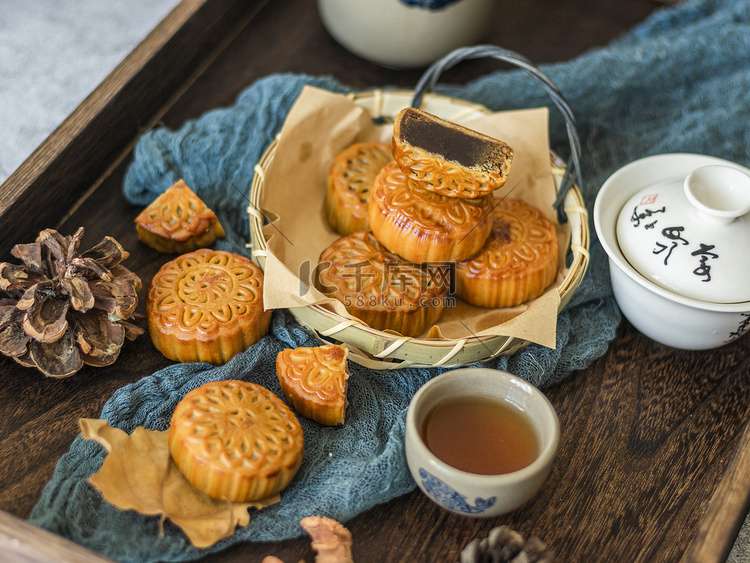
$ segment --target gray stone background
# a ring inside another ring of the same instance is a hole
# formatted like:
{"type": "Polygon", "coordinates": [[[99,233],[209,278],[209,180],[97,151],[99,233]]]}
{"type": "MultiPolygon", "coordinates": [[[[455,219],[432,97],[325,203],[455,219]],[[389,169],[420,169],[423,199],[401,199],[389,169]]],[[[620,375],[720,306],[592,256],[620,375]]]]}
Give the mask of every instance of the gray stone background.
{"type": "Polygon", "coordinates": [[[0,184],[4,181],[62,121],[118,64],[179,1],[172,0],[0,0],[0,184]]]}

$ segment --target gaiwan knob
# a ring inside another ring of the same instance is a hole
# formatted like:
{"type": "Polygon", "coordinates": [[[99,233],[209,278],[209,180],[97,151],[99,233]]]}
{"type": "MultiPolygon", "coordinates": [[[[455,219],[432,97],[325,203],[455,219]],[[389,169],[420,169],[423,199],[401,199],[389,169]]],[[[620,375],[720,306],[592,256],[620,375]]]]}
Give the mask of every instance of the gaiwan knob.
{"type": "Polygon", "coordinates": [[[654,183],[640,190],[625,203],[617,219],[617,242],[627,260],[641,276],[679,296],[711,303],[737,303],[750,301],[750,234],[750,175],[741,169],[726,165],[710,165],[696,168],[686,176],[654,183]]]}
{"type": "Polygon", "coordinates": [[[685,178],[684,185],[685,194],[688,200],[702,215],[704,219],[720,224],[729,224],[737,218],[747,214],[750,210],[750,176],[741,170],[723,165],[708,165],[696,169],[685,178]]]}

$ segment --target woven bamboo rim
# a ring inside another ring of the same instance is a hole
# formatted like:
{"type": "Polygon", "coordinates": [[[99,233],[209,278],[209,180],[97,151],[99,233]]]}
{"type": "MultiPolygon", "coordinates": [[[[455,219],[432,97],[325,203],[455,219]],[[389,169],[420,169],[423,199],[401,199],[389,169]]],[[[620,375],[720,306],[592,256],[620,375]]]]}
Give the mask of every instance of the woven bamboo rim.
{"type": "MultiPolygon", "coordinates": [[[[525,340],[503,336],[470,336],[460,339],[433,339],[401,337],[374,329],[362,323],[345,318],[322,306],[315,305],[288,309],[297,321],[311,329],[323,343],[339,342],[349,349],[348,358],[361,365],[376,369],[398,369],[408,367],[454,367],[488,360],[501,355],[510,355],[529,343],[525,340]]],[[[557,289],[560,300],[558,312],[565,307],[583,278],[589,262],[589,238],[588,215],[582,195],[574,183],[563,200],[563,208],[571,227],[568,264],[563,271],[564,279],[557,289]]],[[[264,214],[260,212],[265,173],[274,157],[277,145],[276,139],[267,149],[256,166],[249,196],[250,246],[254,260],[265,270],[265,259],[269,251],[262,229],[264,214]]],[[[356,104],[370,112],[373,117],[392,121],[399,110],[411,104],[414,91],[375,90],[348,95],[356,104]]],[[[487,115],[489,110],[481,105],[428,92],[421,101],[421,108],[435,115],[458,123],[487,115]]],[[[560,157],[551,152],[552,171],[558,193],[567,166],[560,157]]]]}

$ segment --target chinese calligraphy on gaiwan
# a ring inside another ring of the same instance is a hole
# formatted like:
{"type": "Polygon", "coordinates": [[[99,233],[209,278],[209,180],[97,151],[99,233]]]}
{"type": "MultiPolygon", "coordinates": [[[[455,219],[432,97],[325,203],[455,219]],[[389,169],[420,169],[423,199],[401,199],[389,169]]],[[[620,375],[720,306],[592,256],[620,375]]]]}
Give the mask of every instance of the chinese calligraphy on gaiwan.
{"type": "Polygon", "coordinates": [[[643,276],[662,287],[682,296],[707,302],[726,303],[741,302],[750,299],[747,288],[737,280],[735,260],[745,260],[738,255],[745,250],[737,242],[750,240],[750,222],[743,218],[731,223],[715,221],[693,206],[685,194],[684,181],[678,179],[657,184],[640,191],[628,200],[618,220],[617,230],[618,242],[629,263],[643,276]]]}

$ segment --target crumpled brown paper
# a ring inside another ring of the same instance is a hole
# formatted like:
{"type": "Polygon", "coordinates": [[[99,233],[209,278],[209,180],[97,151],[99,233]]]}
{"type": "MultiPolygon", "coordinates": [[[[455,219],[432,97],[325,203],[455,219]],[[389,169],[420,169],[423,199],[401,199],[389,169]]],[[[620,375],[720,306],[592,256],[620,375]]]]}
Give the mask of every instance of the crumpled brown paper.
{"type": "Polygon", "coordinates": [[[153,431],[139,427],[130,435],[119,429],[111,427],[105,419],[81,419],[79,423],[84,438],[94,440],[103,446],[108,453],[100,470],[89,478],[89,482],[98,489],[107,501],[123,510],[135,510],[144,515],[161,517],[161,523],[167,518],[182,529],[193,545],[199,548],[205,548],[232,534],[237,526],[245,526],[250,522],[249,507],[260,509],[278,502],[281,498],[278,494],[260,501],[249,503],[232,503],[211,498],[194,488],[180,472],[171,457],[168,444],[168,431],[153,431]]]}
{"type": "MultiPolygon", "coordinates": [[[[354,142],[375,140],[388,141],[392,138],[392,124],[376,125],[368,112],[346,96],[306,86],[290,111],[278,139],[274,156],[265,172],[261,202],[264,216],[273,219],[263,229],[269,247],[265,263],[264,304],[268,309],[296,307],[318,304],[328,306],[344,318],[352,318],[341,303],[301,283],[308,281],[322,251],[340,236],[328,226],[324,210],[327,172],[336,154],[354,142]]],[[[462,121],[462,125],[507,142],[515,151],[508,182],[494,196],[519,198],[541,209],[557,226],[559,246],[558,270],[563,270],[565,252],[570,236],[569,225],[559,226],[552,205],[556,197],[555,185],[551,167],[548,134],[548,108],[491,113],[478,120],[462,121]]],[[[538,298],[520,306],[506,309],[485,309],[471,306],[458,298],[454,307],[446,307],[436,327],[431,327],[428,335],[456,339],[472,336],[504,336],[520,338],[554,348],[559,300],[558,286],[564,279],[559,272],[556,281],[538,298]]]]}

